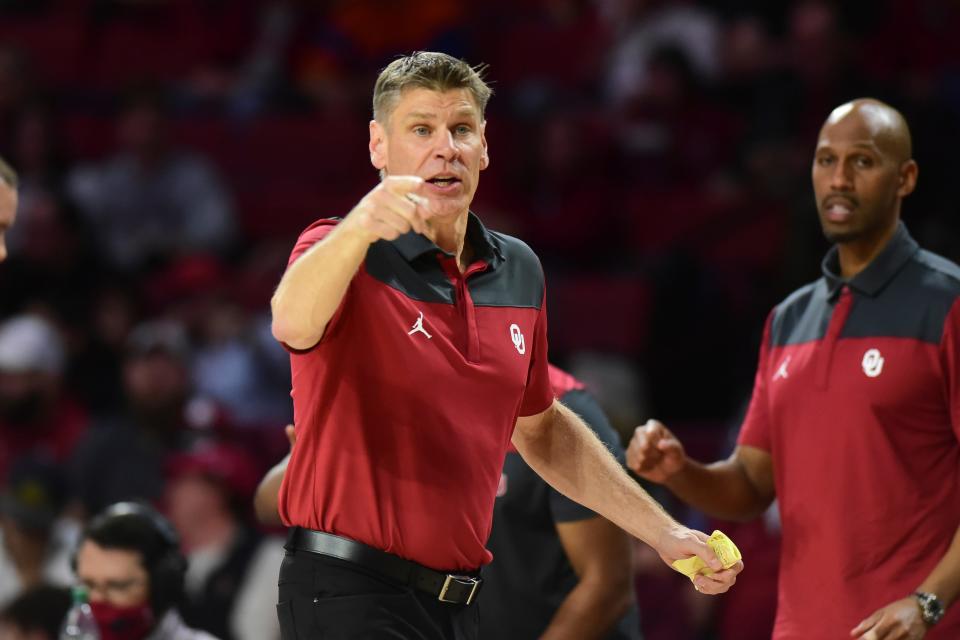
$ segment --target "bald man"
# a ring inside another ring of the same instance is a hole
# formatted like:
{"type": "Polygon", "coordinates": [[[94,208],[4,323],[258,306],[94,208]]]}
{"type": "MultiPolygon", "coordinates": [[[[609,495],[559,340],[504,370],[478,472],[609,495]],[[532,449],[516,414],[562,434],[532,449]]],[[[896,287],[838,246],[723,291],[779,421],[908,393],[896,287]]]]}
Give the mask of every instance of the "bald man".
{"type": "Polygon", "coordinates": [[[706,466],[687,457],[679,440],[662,424],[653,420],[637,429],[627,452],[628,465],[646,479],[664,484],[682,499],[716,518],[742,521],[758,516],[777,498],[782,520],[782,544],[777,617],[773,636],[776,640],[960,638],[960,607],[948,610],[960,591],[960,493],[957,480],[960,465],[960,269],[956,264],[920,249],[900,220],[902,200],[914,190],[918,175],[907,124],[894,108],[870,98],[838,106],[828,117],[819,134],[812,166],[812,179],[822,231],[834,245],[822,262],[823,277],[789,295],[768,316],[751,401],[734,453],[727,459],[706,466]]]}
{"type": "Polygon", "coordinates": [[[7,258],[6,240],[6,233],[14,223],[18,199],[17,192],[18,180],[16,172],[0,157],[0,263],[7,258]]]}

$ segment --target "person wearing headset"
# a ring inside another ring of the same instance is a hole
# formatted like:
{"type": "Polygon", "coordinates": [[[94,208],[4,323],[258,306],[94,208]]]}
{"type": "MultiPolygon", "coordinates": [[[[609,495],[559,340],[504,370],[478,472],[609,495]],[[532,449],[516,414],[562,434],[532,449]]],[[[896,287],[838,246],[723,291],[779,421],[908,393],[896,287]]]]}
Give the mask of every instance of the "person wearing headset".
{"type": "Polygon", "coordinates": [[[188,628],[182,620],[176,608],[183,595],[186,560],[180,549],[178,535],[170,523],[154,509],[137,503],[118,503],[108,507],[90,521],[81,536],[74,560],[74,566],[78,584],[87,590],[91,607],[103,640],[217,640],[207,633],[188,628]]]}

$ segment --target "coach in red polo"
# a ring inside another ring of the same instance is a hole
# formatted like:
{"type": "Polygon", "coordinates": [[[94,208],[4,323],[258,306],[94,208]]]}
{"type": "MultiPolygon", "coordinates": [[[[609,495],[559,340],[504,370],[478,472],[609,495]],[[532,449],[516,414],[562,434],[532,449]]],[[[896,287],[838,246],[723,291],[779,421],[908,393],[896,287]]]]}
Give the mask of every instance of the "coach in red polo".
{"type": "MultiPolygon", "coordinates": [[[[678,525],[634,482],[577,416],[555,401],[548,379],[544,276],[537,257],[522,241],[488,230],[469,209],[481,171],[489,165],[483,112],[491,92],[475,69],[445,54],[421,52],[395,60],[379,75],[374,92],[369,152],[383,179],[341,220],[319,220],[300,236],[272,302],[274,335],[290,349],[297,442],[280,493],[280,514],[291,530],[280,578],[279,612],[284,638],[477,638],[477,609],[470,606],[481,583],[478,570],[492,559],[485,547],[501,468],[510,439],[529,465],[558,490],[598,512],[657,549],[666,562],[697,554],[720,569],[702,534],[678,525]]],[[[741,566],[697,579],[698,590],[717,594],[730,588],[741,566]]]]}

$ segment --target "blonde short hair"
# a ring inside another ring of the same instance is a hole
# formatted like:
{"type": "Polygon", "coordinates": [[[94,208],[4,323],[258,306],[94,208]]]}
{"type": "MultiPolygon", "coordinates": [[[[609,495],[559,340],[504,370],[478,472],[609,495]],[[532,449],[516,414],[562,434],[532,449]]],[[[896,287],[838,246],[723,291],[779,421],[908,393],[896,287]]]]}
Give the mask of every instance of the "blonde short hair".
{"type": "Polygon", "coordinates": [[[464,61],[443,53],[433,52],[415,52],[395,60],[382,70],[376,82],[373,97],[373,116],[376,121],[385,124],[400,98],[403,91],[409,88],[421,88],[442,92],[459,89],[468,89],[481,113],[481,120],[487,104],[493,92],[483,78],[487,65],[472,67],[464,61]]]}

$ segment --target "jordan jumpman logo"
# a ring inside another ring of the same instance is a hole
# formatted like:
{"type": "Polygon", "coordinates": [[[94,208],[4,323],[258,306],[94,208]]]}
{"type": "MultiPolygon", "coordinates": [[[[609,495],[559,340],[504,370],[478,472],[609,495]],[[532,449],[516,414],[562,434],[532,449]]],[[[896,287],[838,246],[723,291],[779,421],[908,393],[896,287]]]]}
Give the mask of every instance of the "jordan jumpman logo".
{"type": "Polygon", "coordinates": [[[422,310],[419,314],[419,318],[415,322],[412,328],[408,333],[408,335],[412,335],[418,332],[423,333],[429,340],[433,337],[426,331],[423,326],[423,315],[422,310]]]}

